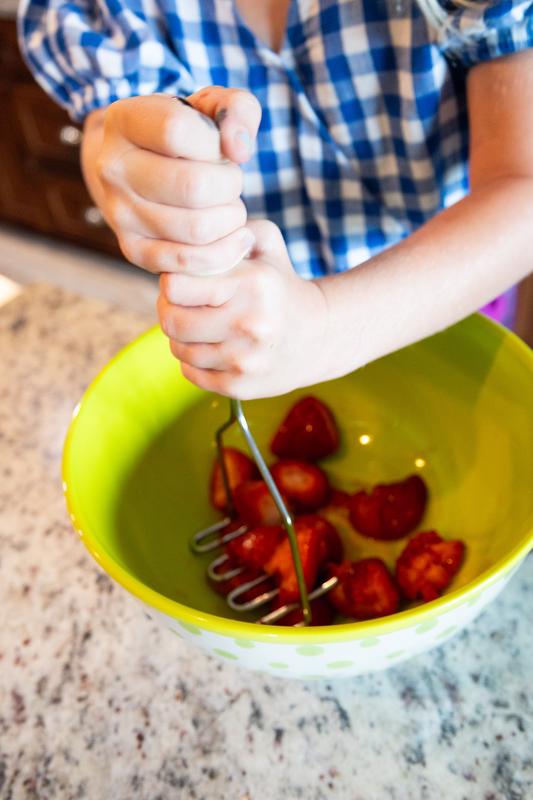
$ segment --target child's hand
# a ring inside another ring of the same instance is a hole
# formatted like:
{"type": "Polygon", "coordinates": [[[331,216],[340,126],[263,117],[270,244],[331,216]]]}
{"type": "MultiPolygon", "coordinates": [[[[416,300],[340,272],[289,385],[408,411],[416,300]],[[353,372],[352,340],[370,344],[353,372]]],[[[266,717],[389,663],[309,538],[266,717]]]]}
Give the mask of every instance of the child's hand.
{"type": "Polygon", "coordinates": [[[246,209],[240,197],[242,189],[242,172],[238,164],[248,159],[251,154],[261,114],[260,105],[251,93],[211,86],[188,98],[194,109],[172,97],[161,95],[131,98],[115,102],[103,113],[103,130],[95,125],[85,125],[83,165],[87,181],[106,219],[116,234],[123,253],[129,261],[153,272],[195,272],[209,273],[227,270],[240,261],[250,247],[252,240],[246,228],[246,209]]]}
{"type": "Polygon", "coordinates": [[[266,221],[252,221],[247,224],[257,239],[250,257],[228,273],[211,277],[199,277],[182,274],[162,275],[158,311],[162,329],[170,339],[172,353],[181,361],[184,376],[202,388],[226,395],[246,399],[276,395],[326,378],[328,370],[327,307],[324,296],[317,283],[300,278],[293,269],[280,231],[274,224],[266,221]]]}

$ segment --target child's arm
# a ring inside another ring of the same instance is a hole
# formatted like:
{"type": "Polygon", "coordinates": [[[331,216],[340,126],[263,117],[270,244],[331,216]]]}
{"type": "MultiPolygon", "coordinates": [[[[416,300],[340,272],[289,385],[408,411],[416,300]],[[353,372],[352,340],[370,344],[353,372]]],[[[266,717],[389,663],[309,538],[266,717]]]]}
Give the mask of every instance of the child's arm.
{"type": "Polygon", "coordinates": [[[332,352],[330,358],[337,362],[332,371],[342,374],[349,362],[364,363],[446,327],[479,308],[528,274],[533,268],[533,50],[476,66],[469,74],[467,87],[470,130],[470,170],[471,192],[465,199],[440,214],[399,245],[371,260],[359,270],[320,282],[331,310],[328,338],[332,343],[341,337],[353,314],[348,297],[353,297],[362,317],[351,326],[356,339],[347,346],[351,352],[345,356],[332,352]]]}
{"type": "Polygon", "coordinates": [[[444,211],[404,241],[349,272],[307,283],[293,273],[285,247],[274,225],[248,222],[258,241],[253,257],[227,275],[209,280],[175,274],[164,277],[159,307],[163,327],[170,337],[173,351],[183,363],[184,374],[203,388],[247,398],[277,394],[318,381],[338,376],[459,321],[525,276],[533,268],[533,50],[474,67],[467,81],[471,131],[471,194],[451,208],[444,211]],[[212,304],[215,308],[189,308],[212,304]]]}

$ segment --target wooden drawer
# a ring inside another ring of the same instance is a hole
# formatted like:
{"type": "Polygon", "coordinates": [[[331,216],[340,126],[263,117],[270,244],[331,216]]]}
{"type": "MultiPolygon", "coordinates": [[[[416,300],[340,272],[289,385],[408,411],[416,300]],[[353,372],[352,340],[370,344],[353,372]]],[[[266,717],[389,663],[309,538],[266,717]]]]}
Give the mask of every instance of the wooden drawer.
{"type": "Polygon", "coordinates": [[[19,50],[17,39],[16,25],[14,20],[8,19],[0,18],[0,80],[10,81],[15,78],[25,80],[30,83],[32,78],[24,62],[19,50]]]}
{"type": "Polygon", "coordinates": [[[25,154],[41,161],[55,162],[60,165],[79,168],[79,147],[82,135],[81,128],[73,124],[66,113],[52,102],[36,84],[16,84],[12,90],[12,102],[15,115],[15,120],[21,135],[21,147],[25,154]]]}
{"type": "Polygon", "coordinates": [[[17,138],[13,136],[11,96],[9,92],[3,91],[0,85],[0,107],[2,111],[0,118],[0,155],[1,159],[0,178],[0,218],[11,221],[20,222],[33,227],[40,231],[47,232],[51,227],[51,218],[42,196],[37,189],[30,165],[28,170],[20,155],[17,138]]]}

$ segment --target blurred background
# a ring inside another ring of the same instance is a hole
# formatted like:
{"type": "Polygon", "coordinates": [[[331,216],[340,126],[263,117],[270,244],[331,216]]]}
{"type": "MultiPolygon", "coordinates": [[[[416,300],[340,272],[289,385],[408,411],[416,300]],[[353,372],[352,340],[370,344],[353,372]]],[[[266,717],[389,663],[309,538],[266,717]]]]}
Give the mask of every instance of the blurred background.
{"type": "Polygon", "coordinates": [[[51,283],[86,295],[108,300],[129,309],[155,315],[154,303],[157,296],[157,279],[130,265],[122,258],[114,236],[86,190],[79,165],[80,145],[82,134],[80,127],[72,124],[67,114],[54,103],[36,83],[23,61],[17,44],[16,23],[17,0],[0,0],[0,304],[12,297],[21,285],[37,282],[51,283]]]}
{"type": "MultiPolygon", "coordinates": [[[[52,283],[88,296],[98,297],[130,309],[155,315],[154,307],[158,280],[127,264],[121,256],[116,240],[85,188],[79,164],[79,153],[82,131],[38,86],[22,60],[18,49],[15,20],[17,0],[0,0],[0,268],[0,302],[4,302],[18,291],[19,286],[35,282],[52,283]]],[[[508,324],[533,347],[533,275],[519,287],[508,324]]]]}

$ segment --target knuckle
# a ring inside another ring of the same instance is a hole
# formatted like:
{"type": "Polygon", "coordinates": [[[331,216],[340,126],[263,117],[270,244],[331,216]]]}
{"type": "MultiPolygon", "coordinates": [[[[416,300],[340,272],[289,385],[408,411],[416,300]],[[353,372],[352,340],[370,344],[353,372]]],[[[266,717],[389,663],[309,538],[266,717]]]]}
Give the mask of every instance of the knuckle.
{"type": "Polygon", "coordinates": [[[227,302],[227,291],[224,285],[217,281],[210,286],[208,299],[208,303],[210,306],[219,307],[223,305],[227,302]]]}
{"type": "Polygon", "coordinates": [[[263,339],[264,326],[265,326],[264,322],[258,315],[247,315],[237,320],[234,324],[237,334],[245,337],[257,344],[261,343],[263,339]]]}
{"type": "Polygon", "coordinates": [[[267,247],[272,247],[280,243],[283,238],[280,230],[277,225],[269,220],[259,220],[253,222],[254,230],[258,238],[267,247]]]}
{"type": "Polygon", "coordinates": [[[272,281],[270,272],[258,267],[250,270],[246,277],[247,284],[247,288],[252,300],[257,301],[261,301],[271,293],[272,281]]]}
{"type": "Polygon", "coordinates": [[[117,236],[120,249],[127,261],[138,266],[145,266],[142,262],[140,249],[131,237],[117,236]]]}
{"type": "Polygon", "coordinates": [[[234,202],[241,202],[240,197],[244,189],[244,174],[243,170],[233,163],[231,162],[223,166],[226,171],[226,184],[229,188],[229,195],[234,198],[234,202]]]}
{"type": "Polygon", "coordinates": [[[159,313],[160,325],[163,332],[169,339],[177,339],[176,333],[175,316],[172,310],[167,307],[165,303],[161,303],[159,307],[159,313]]]}
{"type": "Polygon", "coordinates": [[[243,201],[240,198],[231,204],[231,206],[234,210],[235,215],[236,219],[236,223],[238,227],[242,227],[246,224],[247,220],[247,212],[246,207],[243,201]]]}
{"type": "Polygon", "coordinates": [[[111,197],[108,201],[106,211],[107,218],[112,228],[116,231],[126,227],[126,222],[129,215],[123,201],[116,197],[111,197]]]}
{"type": "Polygon", "coordinates": [[[116,173],[115,166],[117,161],[112,159],[107,155],[103,153],[98,156],[95,165],[96,173],[98,178],[105,183],[113,183],[116,173]]]}
{"type": "Polygon", "coordinates": [[[178,156],[179,154],[179,142],[183,134],[184,120],[183,115],[179,107],[180,103],[170,107],[168,111],[163,118],[161,125],[160,133],[163,146],[168,152],[178,156]]]}
{"type": "Polygon", "coordinates": [[[196,176],[185,166],[178,179],[180,191],[180,193],[186,206],[192,208],[201,208],[205,199],[205,194],[201,180],[198,180],[196,176]]]}
{"type": "Polygon", "coordinates": [[[176,253],[176,263],[177,267],[180,272],[186,272],[189,270],[191,263],[191,259],[190,255],[187,250],[183,248],[179,248],[176,253]]]}
{"type": "Polygon", "coordinates": [[[248,109],[257,113],[261,113],[261,106],[255,95],[251,92],[245,89],[235,89],[233,92],[234,101],[247,108],[248,109]]]}
{"type": "Polygon", "coordinates": [[[202,214],[194,214],[191,219],[189,225],[189,234],[192,244],[203,245],[211,243],[213,240],[213,234],[206,215],[202,214]]]}
{"type": "Polygon", "coordinates": [[[246,369],[245,362],[245,358],[242,354],[233,352],[229,352],[226,356],[227,363],[227,367],[230,372],[235,375],[243,375],[246,369]]]}

